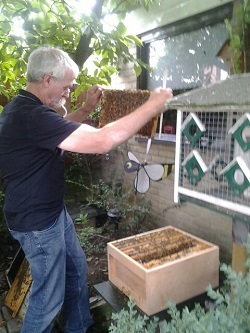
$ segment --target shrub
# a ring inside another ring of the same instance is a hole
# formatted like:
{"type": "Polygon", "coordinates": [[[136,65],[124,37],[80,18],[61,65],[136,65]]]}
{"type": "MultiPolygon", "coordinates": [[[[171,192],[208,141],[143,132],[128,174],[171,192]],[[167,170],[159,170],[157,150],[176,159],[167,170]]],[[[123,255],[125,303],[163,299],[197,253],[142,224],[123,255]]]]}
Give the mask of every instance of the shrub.
{"type": "Polygon", "coordinates": [[[0,189],[0,235],[1,239],[0,244],[0,252],[1,254],[5,254],[8,253],[9,249],[9,245],[10,245],[14,242],[12,237],[6,225],[6,223],[5,218],[3,213],[4,195],[3,193],[0,189]]]}

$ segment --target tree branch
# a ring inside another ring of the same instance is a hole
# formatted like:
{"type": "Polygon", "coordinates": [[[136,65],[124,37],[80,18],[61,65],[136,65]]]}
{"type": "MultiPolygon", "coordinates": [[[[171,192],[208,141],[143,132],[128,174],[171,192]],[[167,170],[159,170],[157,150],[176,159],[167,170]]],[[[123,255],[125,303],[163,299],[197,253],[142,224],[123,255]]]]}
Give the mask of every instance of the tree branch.
{"type": "MultiPolygon", "coordinates": [[[[74,60],[81,69],[83,65],[92,53],[92,50],[90,46],[90,42],[93,35],[93,32],[90,30],[88,30],[88,33],[83,33],[77,46],[74,58],[74,60]]],[[[102,9],[104,1],[105,0],[98,0],[100,1],[96,1],[96,3],[92,10],[95,15],[99,18],[101,18],[102,13],[102,9]]]]}

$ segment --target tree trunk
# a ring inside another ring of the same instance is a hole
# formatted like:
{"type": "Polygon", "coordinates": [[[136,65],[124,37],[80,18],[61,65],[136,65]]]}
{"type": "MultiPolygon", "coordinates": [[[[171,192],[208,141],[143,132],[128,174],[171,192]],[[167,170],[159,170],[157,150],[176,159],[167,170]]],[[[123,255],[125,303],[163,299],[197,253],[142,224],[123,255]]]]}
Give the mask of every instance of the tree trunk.
{"type": "MultiPolygon", "coordinates": [[[[79,42],[75,53],[74,60],[81,69],[83,65],[92,53],[92,50],[90,46],[90,42],[93,35],[93,33],[89,28],[85,31],[84,31],[81,37],[79,42]]],[[[93,8],[93,13],[99,18],[101,18],[102,13],[102,9],[104,1],[105,0],[98,0],[93,8]]]]}

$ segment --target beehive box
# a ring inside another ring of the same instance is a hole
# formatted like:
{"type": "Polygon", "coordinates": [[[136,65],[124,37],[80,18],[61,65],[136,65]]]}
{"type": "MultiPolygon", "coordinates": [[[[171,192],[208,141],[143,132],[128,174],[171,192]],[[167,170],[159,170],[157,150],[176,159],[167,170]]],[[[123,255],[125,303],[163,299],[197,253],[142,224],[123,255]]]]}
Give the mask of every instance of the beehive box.
{"type": "Polygon", "coordinates": [[[165,309],[168,307],[168,302],[172,301],[176,304],[180,303],[193,297],[204,293],[209,284],[213,287],[217,287],[219,283],[219,248],[215,245],[173,227],[169,226],[126,238],[117,241],[109,242],[107,247],[108,255],[108,266],[109,280],[113,284],[122,292],[127,296],[131,296],[136,304],[142,311],[148,315],[152,315],[165,309]]]}

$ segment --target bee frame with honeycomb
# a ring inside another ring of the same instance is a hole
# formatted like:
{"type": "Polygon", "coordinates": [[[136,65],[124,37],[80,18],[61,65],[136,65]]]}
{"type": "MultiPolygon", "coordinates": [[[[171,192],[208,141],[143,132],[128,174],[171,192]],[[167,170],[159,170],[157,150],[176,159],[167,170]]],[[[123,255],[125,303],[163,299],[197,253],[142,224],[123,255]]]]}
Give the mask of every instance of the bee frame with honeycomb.
{"type": "MultiPolygon", "coordinates": [[[[99,127],[102,127],[111,122],[115,121],[132,112],[147,101],[150,95],[150,90],[124,90],[112,89],[108,89],[103,91],[101,103],[101,110],[99,122],[99,127]]],[[[158,116],[153,118],[144,126],[140,129],[137,135],[146,137],[151,138],[155,136],[158,120],[158,116]]]]}

